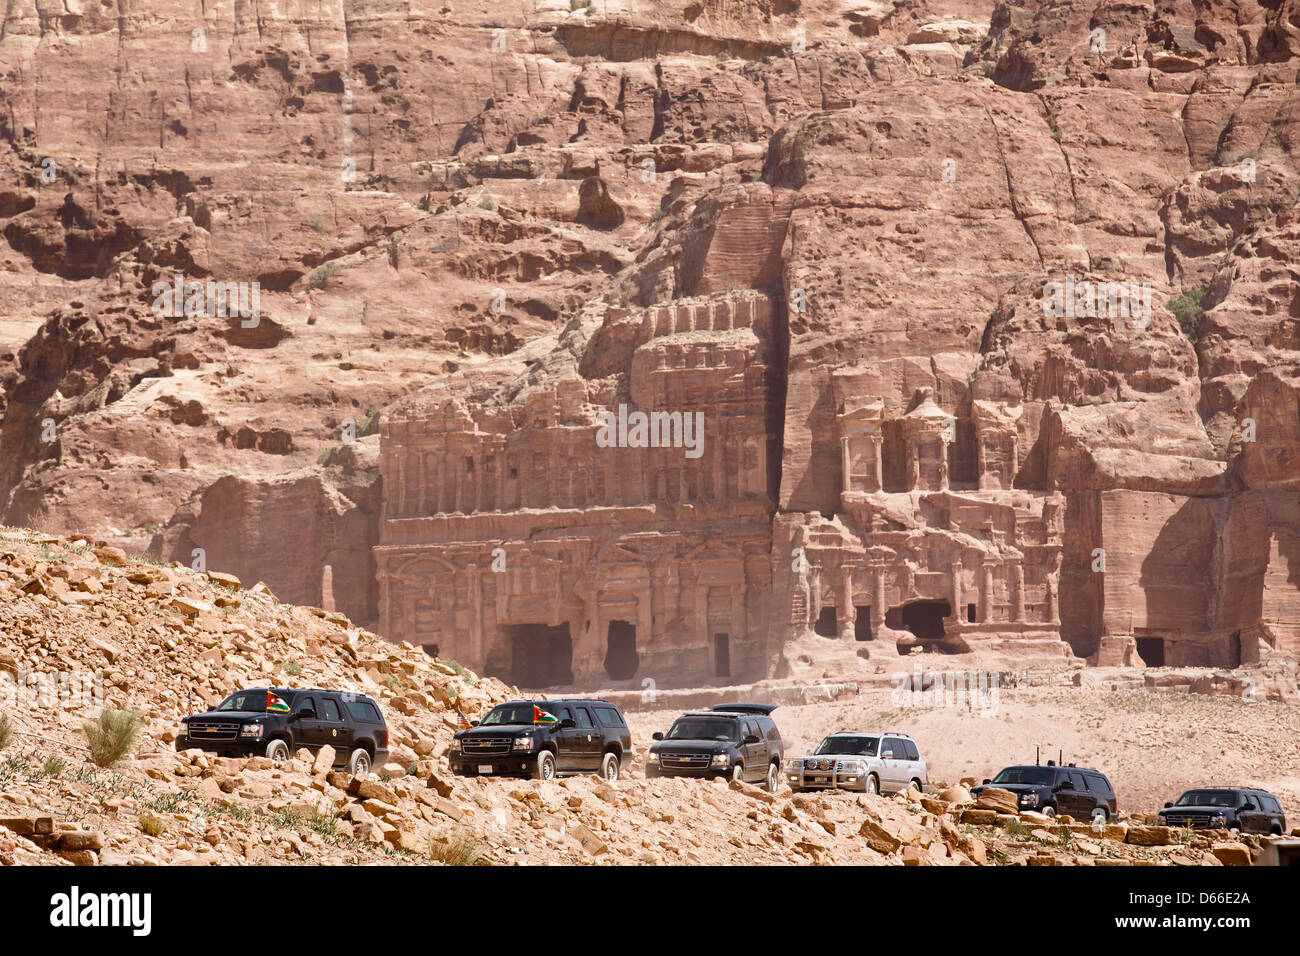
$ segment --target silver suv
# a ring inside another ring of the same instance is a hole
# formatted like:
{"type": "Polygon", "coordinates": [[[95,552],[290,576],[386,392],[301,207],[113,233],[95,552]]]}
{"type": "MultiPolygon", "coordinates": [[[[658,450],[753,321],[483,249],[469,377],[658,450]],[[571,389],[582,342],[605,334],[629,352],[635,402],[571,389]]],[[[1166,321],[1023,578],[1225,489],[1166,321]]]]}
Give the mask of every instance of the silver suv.
{"type": "Polygon", "coordinates": [[[915,743],[908,735],[892,732],[880,734],[839,732],[825,737],[816,749],[804,757],[788,760],[784,772],[786,781],[794,792],[827,789],[843,789],[869,793],[889,793],[905,790],[909,785],[923,791],[928,782],[927,769],[915,743]]]}

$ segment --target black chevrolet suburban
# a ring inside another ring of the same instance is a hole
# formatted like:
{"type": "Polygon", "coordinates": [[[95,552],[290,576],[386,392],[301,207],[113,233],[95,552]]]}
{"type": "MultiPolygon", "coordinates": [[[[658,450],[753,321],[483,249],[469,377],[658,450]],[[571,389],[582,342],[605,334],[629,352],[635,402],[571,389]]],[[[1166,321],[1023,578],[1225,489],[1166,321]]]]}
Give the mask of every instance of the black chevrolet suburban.
{"type": "Polygon", "coordinates": [[[1109,780],[1098,771],[1069,765],[1062,766],[1050,761],[1045,765],[1018,765],[1004,768],[991,781],[986,779],[982,785],[972,788],[971,792],[976,798],[987,787],[1002,788],[1018,795],[1019,810],[1035,810],[1048,816],[1067,814],[1078,820],[1090,820],[1099,816],[1104,820],[1112,820],[1117,812],[1117,799],[1109,780]]]}
{"type": "Polygon", "coordinates": [[[387,762],[389,754],[388,729],[376,701],[364,695],[318,689],[253,688],[235,692],[210,711],[183,718],[175,745],[178,751],[195,748],[229,757],[264,755],[278,761],[288,759],[299,747],[315,752],[327,744],[336,750],[335,766],[343,766],[354,775],[362,775],[387,762]]]}
{"type": "Polygon", "coordinates": [[[631,734],[619,708],[603,699],[519,700],[496,706],[470,728],[455,733],[449,756],[450,772],[462,776],[498,776],[552,779],[563,774],[596,773],[608,781],[615,781],[632,757],[631,734]]]}
{"type": "Polygon", "coordinates": [[[1279,835],[1286,833],[1286,821],[1280,804],[1272,794],[1262,790],[1243,788],[1197,788],[1186,791],[1174,803],[1168,803],[1157,813],[1161,823],[1173,827],[1213,828],[1279,835]]]}
{"type": "Polygon", "coordinates": [[[718,704],[709,711],[685,713],[676,719],[667,734],[656,732],[647,760],[646,773],[647,778],[674,776],[711,778],[722,777],[761,784],[770,792],[775,792],[779,784],[783,752],[782,739],[770,715],[777,705],[743,703],[718,704]]]}

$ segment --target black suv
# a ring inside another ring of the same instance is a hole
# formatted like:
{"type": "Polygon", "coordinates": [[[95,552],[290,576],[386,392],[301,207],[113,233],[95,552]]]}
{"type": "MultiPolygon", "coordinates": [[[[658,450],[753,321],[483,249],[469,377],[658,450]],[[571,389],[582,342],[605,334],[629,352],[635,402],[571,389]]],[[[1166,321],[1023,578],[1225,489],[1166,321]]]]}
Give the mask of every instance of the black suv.
{"type": "Polygon", "coordinates": [[[1266,791],[1244,788],[1199,788],[1186,791],[1173,803],[1166,803],[1158,815],[1161,824],[1178,827],[1234,829],[1239,831],[1281,835],[1286,832],[1285,818],[1278,800],[1266,791]]]}
{"type": "Polygon", "coordinates": [[[243,689],[229,696],[213,710],[183,718],[176,744],[177,751],[195,748],[229,757],[263,755],[278,761],[287,759],[300,747],[315,752],[327,744],[336,750],[335,766],[344,766],[355,776],[388,762],[388,730],[376,701],[364,695],[316,689],[294,690],[279,688],[243,689]]]}
{"type": "Polygon", "coordinates": [[[718,705],[707,711],[685,713],[676,719],[667,734],[655,732],[647,761],[646,774],[648,778],[671,776],[715,778],[719,777],[761,783],[770,792],[775,792],[779,784],[783,752],[781,737],[770,715],[777,705],[731,703],[718,705]]]}
{"type": "Polygon", "coordinates": [[[618,779],[623,765],[632,759],[631,735],[622,713],[615,705],[604,700],[568,699],[516,701],[495,706],[482,720],[455,734],[448,760],[452,773],[463,776],[487,775],[552,779],[561,774],[596,773],[610,782],[618,779]]]}
{"type": "Polygon", "coordinates": [[[1100,814],[1104,820],[1113,819],[1117,812],[1117,799],[1109,780],[1100,772],[1071,765],[1062,766],[1050,761],[1045,765],[1018,765],[1005,768],[991,780],[986,779],[982,785],[972,788],[972,794],[977,798],[985,787],[1002,788],[1018,795],[1019,810],[1035,810],[1051,817],[1059,813],[1081,820],[1094,819],[1100,814]]]}

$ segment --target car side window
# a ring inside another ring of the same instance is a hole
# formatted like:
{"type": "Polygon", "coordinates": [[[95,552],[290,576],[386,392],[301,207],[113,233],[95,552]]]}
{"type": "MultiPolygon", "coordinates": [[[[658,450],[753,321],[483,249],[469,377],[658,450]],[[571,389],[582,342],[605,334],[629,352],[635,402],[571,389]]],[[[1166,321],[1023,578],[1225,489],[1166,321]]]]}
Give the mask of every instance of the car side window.
{"type": "Polygon", "coordinates": [[[332,698],[321,698],[322,717],[327,721],[340,722],[342,718],[337,704],[332,698]]]}
{"type": "Polygon", "coordinates": [[[602,725],[608,728],[622,728],[626,725],[618,710],[612,707],[595,707],[597,717],[602,725]]]}
{"type": "Polygon", "coordinates": [[[304,713],[316,714],[317,712],[314,698],[309,696],[299,699],[295,712],[304,713]]]}
{"type": "Polygon", "coordinates": [[[572,720],[573,718],[571,711],[567,706],[556,706],[558,707],[548,708],[558,721],[562,721],[567,719],[572,720]]]}
{"type": "Polygon", "coordinates": [[[1270,796],[1265,796],[1260,798],[1265,810],[1270,813],[1276,813],[1280,812],[1280,808],[1276,799],[1270,796]]]}
{"type": "Polygon", "coordinates": [[[759,736],[758,729],[755,725],[754,721],[747,719],[742,722],[742,740],[750,735],[759,736]]]}
{"type": "Polygon", "coordinates": [[[1069,774],[1069,778],[1073,784],[1076,791],[1083,792],[1087,790],[1086,784],[1082,773],[1072,770],[1069,774]]]}
{"type": "Polygon", "coordinates": [[[910,761],[918,761],[920,758],[918,749],[913,741],[905,740],[904,743],[906,759],[910,761]]]}
{"type": "Polygon", "coordinates": [[[594,724],[591,716],[585,707],[575,707],[576,721],[578,727],[586,729],[593,728],[594,724]]]}

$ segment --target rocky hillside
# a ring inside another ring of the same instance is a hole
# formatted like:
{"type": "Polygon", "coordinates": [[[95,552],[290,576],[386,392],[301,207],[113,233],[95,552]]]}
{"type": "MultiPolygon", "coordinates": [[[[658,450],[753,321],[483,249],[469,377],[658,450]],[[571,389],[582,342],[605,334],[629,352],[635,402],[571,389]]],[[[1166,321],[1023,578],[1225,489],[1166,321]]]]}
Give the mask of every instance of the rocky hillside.
{"type": "Polygon", "coordinates": [[[644,778],[637,767],[614,785],[590,776],[550,782],[450,778],[444,759],[458,708],[474,716],[512,690],[406,646],[391,646],[334,613],[282,604],[260,583],[247,588],[231,575],[141,563],[98,541],[4,530],[0,539],[0,709],[9,719],[11,737],[0,754],[0,862],[33,864],[444,863],[866,863],[888,865],[1245,864],[1261,849],[1257,841],[1229,839],[1227,833],[1177,834],[1128,815],[1106,828],[1014,812],[1002,790],[986,793],[977,804],[958,784],[889,797],[771,794],[747,785],[644,778]],[[232,760],[173,749],[174,730],[189,701],[212,704],[240,685],[288,684],[351,688],[376,696],[388,716],[393,762],[359,779],[329,770],[330,755],[303,752],[280,766],[264,758],[232,760]],[[145,725],[130,755],[109,769],[88,761],[80,726],[102,707],[139,709],[145,725]]]}

